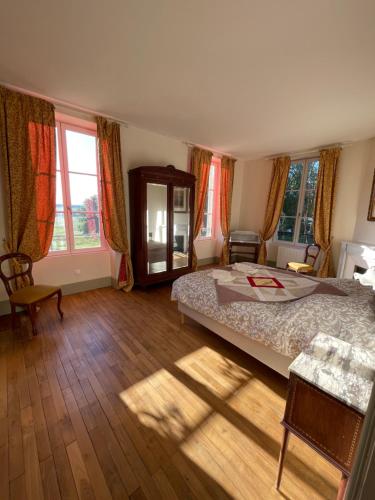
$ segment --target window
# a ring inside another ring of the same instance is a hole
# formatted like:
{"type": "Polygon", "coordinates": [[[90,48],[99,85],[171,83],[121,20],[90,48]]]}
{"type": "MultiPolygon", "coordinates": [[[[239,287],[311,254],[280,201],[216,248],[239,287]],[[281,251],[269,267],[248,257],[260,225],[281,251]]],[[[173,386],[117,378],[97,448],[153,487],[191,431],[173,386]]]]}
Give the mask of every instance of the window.
{"type": "Polygon", "coordinates": [[[96,250],[105,248],[101,225],[99,201],[99,183],[96,136],[96,131],[56,121],[57,168],[56,179],[56,214],[54,230],[50,253],[69,253],[92,250],[96,250]]]}
{"type": "Polygon", "coordinates": [[[213,238],[215,235],[215,231],[216,213],[218,182],[218,177],[220,166],[219,162],[214,160],[211,165],[210,169],[207,192],[203,215],[202,225],[200,233],[200,238],[213,238]]]}
{"type": "Polygon", "coordinates": [[[291,163],[285,197],[277,232],[277,240],[282,241],[305,244],[311,244],[314,242],[313,235],[313,222],[316,186],[319,167],[319,159],[308,159],[295,161],[291,163]]]}

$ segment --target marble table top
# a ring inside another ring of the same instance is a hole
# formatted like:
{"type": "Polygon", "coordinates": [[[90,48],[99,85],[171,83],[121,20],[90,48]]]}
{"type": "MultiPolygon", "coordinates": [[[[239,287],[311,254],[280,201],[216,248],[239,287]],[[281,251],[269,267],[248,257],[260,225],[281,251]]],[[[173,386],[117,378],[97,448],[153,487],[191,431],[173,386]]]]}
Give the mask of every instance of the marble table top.
{"type": "Polygon", "coordinates": [[[320,332],[302,353],[290,364],[289,370],[329,394],[333,396],[362,413],[366,413],[367,408],[375,378],[375,352],[369,350],[364,347],[354,346],[342,340],[320,332]]]}

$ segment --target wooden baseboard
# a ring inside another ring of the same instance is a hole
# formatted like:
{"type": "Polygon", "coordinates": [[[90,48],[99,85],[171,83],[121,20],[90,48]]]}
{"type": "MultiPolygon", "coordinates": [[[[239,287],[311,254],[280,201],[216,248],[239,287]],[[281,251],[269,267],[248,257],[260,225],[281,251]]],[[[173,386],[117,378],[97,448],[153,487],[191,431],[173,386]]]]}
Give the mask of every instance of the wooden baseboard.
{"type": "Polygon", "coordinates": [[[214,256],[216,257],[211,257],[203,259],[199,259],[198,262],[198,267],[204,266],[212,264],[219,264],[220,259],[218,258],[220,257],[214,256]]]}

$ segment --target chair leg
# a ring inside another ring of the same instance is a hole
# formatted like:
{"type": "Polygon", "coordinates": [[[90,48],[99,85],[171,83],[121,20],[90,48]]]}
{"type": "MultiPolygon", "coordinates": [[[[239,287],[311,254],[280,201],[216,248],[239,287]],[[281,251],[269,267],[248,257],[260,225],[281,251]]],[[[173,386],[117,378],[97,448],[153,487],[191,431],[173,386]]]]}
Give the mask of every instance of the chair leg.
{"type": "Polygon", "coordinates": [[[35,305],[31,304],[33,305],[28,305],[27,308],[31,323],[32,327],[32,333],[34,336],[37,335],[37,331],[35,321],[35,315],[36,311],[35,309],[35,305]]]}
{"type": "Polygon", "coordinates": [[[62,291],[60,289],[57,293],[58,297],[57,306],[58,311],[61,319],[63,319],[64,314],[61,308],[62,295],[62,291]]]}
{"type": "Polygon", "coordinates": [[[16,327],[16,307],[12,302],[11,304],[11,316],[12,326],[12,330],[15,331],[16,327]]]}
{"type": "Polygon", "coordinates": [[[279,490],[280,486],[282,473],[283,471],[284,461],[287,448],[289,439],[289,430],[285,428],[284,427],[282,443],[280,451],[279,460],[278,471],[276,483],[276,489],[279,490]]]}

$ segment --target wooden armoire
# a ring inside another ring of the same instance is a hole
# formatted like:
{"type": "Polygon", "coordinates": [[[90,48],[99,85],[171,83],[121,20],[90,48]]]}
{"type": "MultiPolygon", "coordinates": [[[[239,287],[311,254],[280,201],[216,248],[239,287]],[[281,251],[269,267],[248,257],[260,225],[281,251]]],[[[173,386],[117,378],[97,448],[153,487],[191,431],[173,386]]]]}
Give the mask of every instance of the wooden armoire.
{"type": "Polygon", "coordinates": [[[131,251],[135,284],[143,287],[160,282],[173,280],[182,275],[192,271],[192,257],[195,185],[195,176],[177,169],[171,165],[164,167],[143,166],[129,170],[129,191],[131,235],[131,251]]]}

